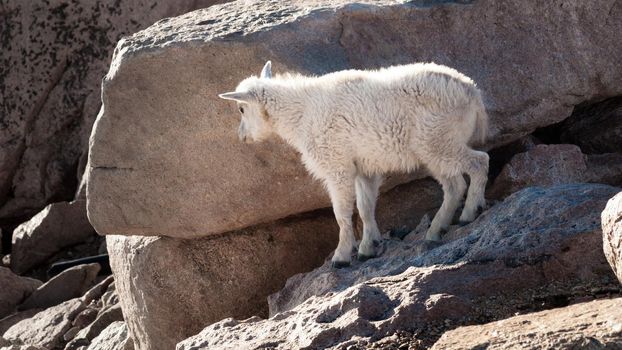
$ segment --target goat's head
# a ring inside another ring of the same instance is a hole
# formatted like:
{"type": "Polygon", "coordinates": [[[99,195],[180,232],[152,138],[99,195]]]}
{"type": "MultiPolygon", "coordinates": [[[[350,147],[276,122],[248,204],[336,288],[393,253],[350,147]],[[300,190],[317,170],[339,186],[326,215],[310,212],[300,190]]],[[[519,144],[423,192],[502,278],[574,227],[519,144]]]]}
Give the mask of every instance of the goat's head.
{"type": "Polygon", "coordinates": [[[263,141],[273,133],[272,124],[265,108],[265,103],[263,93],[262,82],[272,77],[271,67],[271,63],[269,60],[263,68],[259,78],[253,76],[244,80],[239,84],[234,92],[230,92],[219,94],[219,98],[236,101],[241,115],[241,122],[238,131],[240,140],[244,142],[257,141],[263,141]]]}

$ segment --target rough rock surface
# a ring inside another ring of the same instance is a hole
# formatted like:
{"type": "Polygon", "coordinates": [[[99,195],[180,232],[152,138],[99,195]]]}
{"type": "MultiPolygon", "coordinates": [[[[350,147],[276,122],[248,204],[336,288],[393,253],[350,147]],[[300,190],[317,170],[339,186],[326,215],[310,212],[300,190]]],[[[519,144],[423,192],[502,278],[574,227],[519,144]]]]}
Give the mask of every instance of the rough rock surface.
{"type": "Polygon", "coordinates": [[[596,103],[586,105],[578,106],[570,117],[563,122],[560,127],[560,137],[562,141],[579,145],[584,153],[604,153],[615,152],[622,153],[622,97],[619,96],[596,103]]]}
{"type": "Polygon", "coordinates": [[[72,199],[86,159],[88,138],[100,104],[100,90],[101,78],[105,73],[115,44],[121,37],[145,27],[162,18],[175,15],[223,1],[213,0],[148,1],[144,0],[115,1],[111,0],[92,0],[36,2],[16,0],[6,0],[2,2],[0,33],[3,54],[0,58],[0,108],[2,115],[0,122],[0,220],[36,213],[50,202],[72,199]]]}
{"type": "Polygon", "coordinates": [[[92,133],[87,195],[90,220],[101,234],[132,234],[194,237],[220,233],[329,205],[321,186],[307,175],[293,150],[278,141],[248,146],[237,141],[238,116],[232,104],[218,99],[216,94],[232,88],[244,77],[257,73],[268,58],[273,61],[276,73],[288,70],[319,74],[347,68],[372,68],[416,61],[431,61],[450,65],[472,77],[482,89],[491,119],[491,145],[509,142],[543,126],[558,122],[570,115],[574,106],[586,100],[622,94],[622,68],[618,63],[622,58],[622,45],[611,45],[611,39],[619,42],[622,29],[622,3],[613,0],[545,2],[533,0],[509,3],[486,0],[466,3],[446,2],[361,1],[354,4],[339,0],[237,2],[214,6],[160,22],[119,42],[103,87],[103,106],[92,133]]]}
{"type": "Polygon", "coordinates": [[[112,306],[107,308],[102,308],[98,313],[96,318],[86,327],[81,330],[75,335],[74,339],[78,342],[90,342],[100,334],[107,327],[114,322],[120,321],[124,321],[123,313],[120,304],[116,304],[112,306]]]}
{"type": "Polygon", "coordinates": [[[490,350],[529,349],[537,350],[552,349],[566,350],[577,349],[622,349],[622,321],[621,317],[622,303],[622,298],[601,300],[578,304],[562,308],[512,317],[504,320],[482,325],[458,328],[444,334],[431,350],[485,349],[490,350]]]}
{"type": "Polygon", "coordinates": [[[12,314],[1,319],[0,320],[0,335],[4,334],[8,329],[17,323],[25,319],[30,318],[42,310],[40,309],[29,309],[31,310],[21,311],[12,314]]]}
{"type": "Polygon", "coordinates": [[[133,341],[128,338],[128,333],[126,323],[118,321],[111,324],[105,329],[92,341],[87,350],[127,350],[126,343],[133,341]]]}
{"type": "Polygon", "coordinates": [[[71,323],[77,314],[85,308],[83,301],[78,298],[76,298],[42,311],[31,318],[23,320],[10,328],[4,333],[3,337],[14,344],[21,344],[37,346],[47,349],[54,349],[61,344],[63,335],[71,328],[71,323]]]}
{"type": "Polygon", "coordinates": [[[622,284],[622,192],[609,200],[605,209],[602,213],[603,241],[603,249],[606,257],[618,278],[622,284]]]}
{"type": "Polygon", "coordinates": [[[267,315],[266,296],[281,288],[289,276],[321,265],[328,254],[336,245],[336,224],[330,213],[326,213],[317,218],[294,219],[257,228],[250,229],[220,237],[213,237],[190,240],[176,239],[166,237],[106,236],[111,265],[115,278],[115,284],[130,332],[138,349],[172,349],[177,342],[199,331],[205,326],[226,317],[248,317],[254,315],[267,315]]]}
{"type": "Polygon", "coordinates": [[[10,269],[4,267],[0,267],[0,319],[1,319],[10,314],[15,310],[16,306],[22,302],[42,284],[42,282],[35,279],[15,275],[10,269]]]}
{"type": "Polygon", "coordinates": [[[97,234],[89,222],[85,212],[86,205],[85,200],[77,200],[72,202],[61,202],[51,204],[28,221],[20,225],[14,230],[12,240],[11,268],[18,273],[24,273],[42,263],[64,248],[83,242],[97,234]]]}
{"type": "Polygon", "coordinates": [[[504,167],[487,194],[493,198],[502,198],[521,189],[532,186],[547,186],[570,183],[581,182],[606,183],[613,185],[622,185],[622,155],[617,153],[594,155],[584,155],[578,146],[567,144],[556,144],[550,145],[540,144],[525,152],[516,154],[504,167]]]}
{"type": "Polygon", "coordinates": [[[424,328],[433,323],[486,321],[507,317],[531,304],[560,304],[571,302],[581,288],[609,288],[617,282],[600,248],[602,243],[599,215],[609,198],[620,189],[611,186],[591,184],[575,184],[544,188],[529,188],[516,193],[487,211],[473,223],[456,230],[453,241],[431,250],[416,254],[418,242],[391,240],[385,242],[386,251],[381,257],[340,270],[331,270],[328,263],[312,272],[295,276],[289,279],[285,288],[270,298],[271,318],[266,321],[256,317],[242,321],[227,319],[209,326],[197,335],[178,344],[178,350],[270,347],[284,349],[305,347],[316,348],[335,346],[357,337],[373,340],[404,330],[424,328]],[[540,301],[533,299],[535,295],[542,295],[540,301]]]}
{"type": "Polygon", "coordinates": [[[98,263],[91,264],[79,265],[68,269],[55,276],[36,290],[20,305],[20,309],[45,308],[59,304],[70,299],[80,297],[94,285],[97,275],[101,268],[98,263]]]}

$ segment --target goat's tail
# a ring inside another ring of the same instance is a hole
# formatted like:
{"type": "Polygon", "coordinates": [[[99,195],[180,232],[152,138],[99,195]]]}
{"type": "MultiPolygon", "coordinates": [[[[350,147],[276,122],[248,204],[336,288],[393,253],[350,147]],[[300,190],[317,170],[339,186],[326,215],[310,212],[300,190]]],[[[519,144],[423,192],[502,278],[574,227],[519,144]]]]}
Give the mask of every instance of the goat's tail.
{"type": "Polygon", "coordinates": [[[480,93],[477,93],[473,101],[473,111],[475,114],[475,125],[473,133],[470,139],[470,144],[473,146],[477,146],[481,147],[485,145],[487,139],[488,133],[488,116],[485,109],[480,93]]]}

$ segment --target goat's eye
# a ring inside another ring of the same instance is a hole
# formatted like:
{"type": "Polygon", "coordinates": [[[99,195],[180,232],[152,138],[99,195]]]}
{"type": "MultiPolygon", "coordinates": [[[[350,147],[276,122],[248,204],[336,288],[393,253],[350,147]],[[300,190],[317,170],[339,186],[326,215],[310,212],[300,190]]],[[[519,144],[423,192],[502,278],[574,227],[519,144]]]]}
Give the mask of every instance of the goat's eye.
{"type": "Polygon", "coordinates": [[[244,108],[240,106],[239,109],[240,113],[244,113],[244,108]]]}

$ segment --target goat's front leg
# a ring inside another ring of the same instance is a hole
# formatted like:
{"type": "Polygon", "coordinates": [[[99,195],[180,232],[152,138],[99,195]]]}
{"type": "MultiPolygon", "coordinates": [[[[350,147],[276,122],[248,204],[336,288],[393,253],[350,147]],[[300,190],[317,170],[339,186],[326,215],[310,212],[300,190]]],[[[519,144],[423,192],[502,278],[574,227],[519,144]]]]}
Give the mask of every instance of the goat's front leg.
{"type": "Polygon", "coordinates": [[[339,172],[326,180],[326,182],[336,219],[339,226],[339,243],[334,253],[332,260],[332,266],[335,268],[342,268],[350,265],[351,255],[356,242],[353,232],[352,216],[353,212],[353,205],[355,197],[354,175],[347,172],[339,172]]]}
{"type": "Polygon", "coordinates": [[[375,212],[376,204],[379,192],[379,188],[382,183],[382,176],[378,175],[372,176],[367,176],[358,174],[355,181],[356,197],[356,201],[359,214],[363,222],[363,237],[358,250],[358,259],[362,261],[372,258],[376,256],[375,246],[382,240],[375,217],[375,212]]]}

